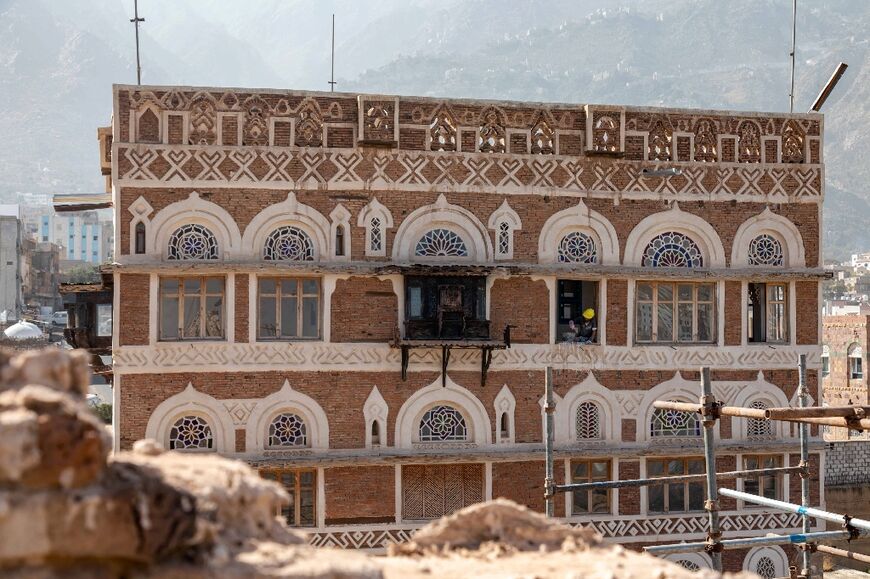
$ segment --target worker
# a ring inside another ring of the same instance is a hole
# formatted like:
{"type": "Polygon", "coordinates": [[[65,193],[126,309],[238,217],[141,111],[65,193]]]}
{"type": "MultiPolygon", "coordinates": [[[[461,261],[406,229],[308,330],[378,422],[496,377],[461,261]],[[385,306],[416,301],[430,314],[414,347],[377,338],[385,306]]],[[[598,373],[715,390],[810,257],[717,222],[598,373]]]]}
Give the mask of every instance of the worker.
{"type": "Polygon", "coordinates": [[[579,325],[575,324],[574,320],[569,320],[569,332],[574,333],[578,342],[583,343],[595,343],[597,336],[597,324],[595,320],[595,311],[591,308],[587,308],[582,313],[582,320],[579,325]]]}

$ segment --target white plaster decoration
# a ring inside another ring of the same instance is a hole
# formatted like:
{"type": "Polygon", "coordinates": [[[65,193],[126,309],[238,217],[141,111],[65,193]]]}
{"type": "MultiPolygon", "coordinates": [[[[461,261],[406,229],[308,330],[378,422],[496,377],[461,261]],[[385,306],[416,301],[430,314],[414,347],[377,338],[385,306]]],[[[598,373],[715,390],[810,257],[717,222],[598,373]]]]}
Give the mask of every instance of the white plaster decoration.
{"type": "Polygon", "coordinates": [[[329,449],[329,428],[327,415],[319,404],[311,397],[295,390],[291,387],[289,380],[285,379],[282,388],[278,391],[262,399],[252,411],[247,422],[246,435],[246,452],[250,454],[258,454],[268,449],[268,438],[269,426],[277,415],[289,412],[300,416],[306,425],[307,447],[316,450],[329,449]]]}
{"type": "Polygon", "coordinates": [[[743,222],[736,232],[732,246],[731,261],[731,267],[745,267],[749,265],[750,245],[755,238],[761,235],[769,235],[781,243],[785,268],[801,268],[806,267],[804,244],[800,233],[795,224],[785,217],[772,212],[768,207],[765,210],[743,222]]]}
{"type": "Polygon", "coordinates": [[[215,236],[218,246],[218,259],[225,259],[236,256],[241,246],[241,237],[235,220],[225,209],[216,204],[200,198],[198,192],[191,192],[187,199],[173,203],[158,212],[151,221],[151,225],[146,230],[146,256],[167,258],[170,237],[181,227],[189,225],[197,225],[205,227],[215,236]]]}
{"type": "Polygon", "coordinates": [[[164,448],[169,449],[169,439],[170,431],[174,423],[180,418],[187,415],[200,416],[206,421],[211,430],[214,441],[213,450],[221,454],[230,454],[235,452],[235,436],[232,417],[218,400],[195,389],[189,382],[187,386],[182,392],[168,398],[158,405],[149,418],[146,428],[145,437],[159,442],[164,448]]]}
{"type": "Polygon", "coordinates": [[[359,213],[356,226],[365,228],[365,245],[364,252],[366,256],[380,257],[386,256],[387,238],[387,231],[394,227],[392,215],[388,208],[382,204],[374,197],[359,213]]]}
{"type": "Polygon", "coordinates": [[[259,399],[229,399],[221,401],[232,419],[234,426],[246,426],[251,413],[258,403],[259,399]]]}
{"type": "MultiPolygon", "coordinates": [[[[652,403],[657,400],[673,400],[681,402],[697,402],[700,390],[699,382],[684,379],[678,370],[672,379],[661,383],[647,391],[639,405],[636,438],[637,442],[650,442],[654,441],[656,445],[665,444],[674,441],[684,444],[693,440],[701,441],[700,429],[697,436],[651,436],[651,423],[655,409],[652,403]]],[[[718,423],[714,428],[714,435],[718,440],[719,432],[718,423]]]]}
{"type": "Polygon", "coordinates": [[[695,571],[703,569],[712,569],[712,563],[710,557],[705,553],[684,553],[678,554],[668,555],[664,557],[665,559],[675,563],[691,571],[695,571]]]}
{"type": "MultiPolygon", "coordinates": [[[[247,226],[241,239],[241,250],[243,254],[252,259],[262,259],[264,245],[269,235],[277,228],[287,226],[295,227],[307,234],[313,243],[313,261],[326,261],[335,259],[331,250],[332,245],[331,238],[334,231],[328,220],[314,208],[298,202],[294,193],[290,191],[286,200],[267,207],[255,216],[247,226]]],[[[344,236],[349,239],[350,232],[348,228],[344,236]]]]}
{"type": "Polygon", "coordinates": [[[129,253],[131,256],[136,254],[136,227],[139,222],[143,223],[145,227],[146,237],[146,255],[149,249],[148,242],[148,236],[151,222],[150,217],[153,212],[153,208],[144,197],[140,196],[127,209],[133,216],[129,224],[129,253]]]}
{"type": "Polygon", "coordinates": [[[149,94],[135,112],[135,137],[134,141],[138,142],[141,141],[140,128],[140,120],[147,111],[155,116],[158,122],[159,130],[157,138],[157,142],[162,143],[165,130],[165,126],[163,123],[163,117],[162,112],[155,101],[153,93],[147,93],[149,94]]]}
{"type": "Polygon", "coordinates": [[[769,546],[767,547],[757,547],[749,551],[744,560],[743,565],[743,570],[748,572],[757,574],[764,579],[772,579],[778,577],[785,577],[789,576],[789,559],[780,546],[769,546]],[[766,559],[773,565],[772,569],[763,559],[766,559]]]}
{"type": "Polygon", "coordinates": [[[619,403],[625,418],[636,418],[637,413],[645,392],[641,391],[620,390],[613,393],[619,403]]]}
{"type": "Polygon", "coordinates": [[[418,208],[407,216],[398,227],[394,240],[392,256],[394,261],[404,263],[424,261],[485,263],[493,260],[493,248],[486,228],[471,212],[457,205],[449,204],[445,196],[441,193],[435,203],[418,208]],[[462,241],[466,250],[464,256],[439,257],[419,257],[415,255],[417,244],[428,232],[441,229],[456,234],[462,241]]]}
{"type": "Polygon", "coordinates": [[[501,205],[491,215],[487,223],[488,228],[494,231],[495,237],[495,259],[513,259],[515,240],[515,232],[522,229],[522,222],[519,216],[511,207],[506,198],[501,205]]]}
{"type": "Polygon", "coordinates": [[[576,206],[558,212],[549,217],[542,227],[539,239],[538,250],[539,263],[557,263],[559,259],[559,246],[562,239],[568,234],[574,232],[580,232],[590,236],[595,243],[597,251],[597,263],[601,265],[619,265],[619,241],[614,227],[602,214],[589,209],[581,199],[576,206]]]}
{"type": "Polygon", "coordinates": [[[630,266],[641,266],[643,261],[643,254],[651,240],[660,234],[667,232],[676,232],[687,236],[698,246],[703,258],[703,268],[725,268],[725,254],[723,245],[715,229],[705,220],[695,215],[681,210],[676,202],[671,209],[650,215],[643,219],[631,232],[626,241],[624,264],[630,266]]]}
{"type": "MultiPolygon", "coordinates": [[[[470,443],[480,446],[491,444],[491,426],[488,414],[482,403],[472,392],[457,384],[447,375],[446,385],[442,387],[441,377],[431,384],[417,391],[402,405],[396,417],[395,434],[395,447],[406,449],[424,447],[428,444],[418,442],[420,422],[426,412],[439,405],[449,406],[459,411],[464,419],[468,430],[466,440],[470,443]]],[[[432,443],[438,446],[449,446],[456,443],[432,443]]]]}
{"type": "Polygon", "coordinates": [[[515,416],[516,400],[506,383],[496,396],[494,400],[494,415],[496,419],[495,425],[494,440],[496,444],[513,444],[515,440],[515,416]],[[506,432],[503,432],[502,425],[503,416],[507,423],[507,427],[506,432]]]}
{"type": "Polygon", "coordinates": [[[363,411],[366,431],[365,438],[365,444],[366,448],[371,448],[384,447],[388,446],[387,442],[387,427],[388,405],[375,385],[364,404],[363,411]],[[380,440],[376,446],[373,441],[372,428],[375,423],[378,425],[378,431],[380,440]]]}
{"type": "MultiPolygon", "coordinates": [[[[788,407],[790,402],[781,388],[765,380],[763,372],[759,371],[755,381],[746,383],[723,383],[722,390],[726,397],[720,398],[729,405],[741,407],[749,407],[754,403],[759,402],[763,403],[768,407],[788,407]],[[729,396],[726,390],[730,384],[733,394],[729,396]]],[[[753,440],[748,434],[750,419],[735,416],[732,420],[732,440],[753,440]]],[[[772,431],[772,438],[777,440],[791,437],[787,423],[782,421],[769,421],[772,431]]]]}
{"type": "Polygon", "coordinates": [[[579,406],[586,402],[592,402],[598,406],[599,414],[600,441],[620,441],[621,434],[622,407],[614,392],[599,383],[592,372],[589,372],[584,380],[568,390],[556,406],[554,417],[556,427],[555,432],[555,444],[583,444],[594,440],[578,440],[577,422],[576,418],[579,406]]]}
{"type": "Polygon", "coordinates": [[[337,261],[351,261],[351,237],[350,220],[351,214],[342,204],[338,204],[330,213],[329,217],[331,222],[330,230],[332,245],[332,256],[337,261]],[[342,244],[341,248],[338,247],[337,227],[343,227],[342,244]]]}

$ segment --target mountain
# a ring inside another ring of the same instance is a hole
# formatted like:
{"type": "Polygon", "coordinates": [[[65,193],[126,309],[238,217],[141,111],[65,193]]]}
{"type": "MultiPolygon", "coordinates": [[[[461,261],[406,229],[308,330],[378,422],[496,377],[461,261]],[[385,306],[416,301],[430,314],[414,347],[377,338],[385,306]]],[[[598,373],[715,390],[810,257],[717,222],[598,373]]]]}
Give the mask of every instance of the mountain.
{"type": "MultiPolygon", "coordinates": [[[[229,0],[140,0],[143,83],[326,89],[330,71],[331,14],[336,13],[336,74],[339,90],[460,97],[778,111],[788,111],[791,4],[789,0],[539,0],[264,0],[242,3],[229,0]]],[[[111,113],[110,84],[136,80],[131,0],[0,0],[0,135],[0,202],[20,192],[75,192],[100,190],[94,128],[106,124],[111,113]]],[[[826,258],[833,258],[870,247],[870,145],[865,137],[870,123],[870,3],[865,0],[799,0],[795,111],[807,110],[839,60],[851,66],[825,106],[827,182],[824,228],[826,258]]]]}

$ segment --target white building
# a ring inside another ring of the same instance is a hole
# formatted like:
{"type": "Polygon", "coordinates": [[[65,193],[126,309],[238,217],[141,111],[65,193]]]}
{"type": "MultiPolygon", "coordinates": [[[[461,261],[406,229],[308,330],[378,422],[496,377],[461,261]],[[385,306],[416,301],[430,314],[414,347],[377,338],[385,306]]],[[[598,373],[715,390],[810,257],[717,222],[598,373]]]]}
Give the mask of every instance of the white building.
{"type": "Polygon", "coordinates": [[[853,254],[851,256],[851,266],[856,269],[860,268],[861,269],[870,270],[870,252],[865,252],[867,253],[853,254]]]}
{"type": "Polygon", "coordinates": [[[0,205],[0,312],[6,311],[18,314],[21,310],[22,304],[21,293],[20,259],[21,253],[21,230],[17,205],[0,205]]]}
{"type": "Polygon", "coordinates": [[[113,242],[112,225],[110,220],[103,218],[95,211],[64,214],[55,214],[51,208],[45,208],[47,212],[28,218],[27,230],[39,242],[51,242],[64,247],[60,258],[65,261],[79,261],[98,265],[111,259],[111,250],[113,242]]]}

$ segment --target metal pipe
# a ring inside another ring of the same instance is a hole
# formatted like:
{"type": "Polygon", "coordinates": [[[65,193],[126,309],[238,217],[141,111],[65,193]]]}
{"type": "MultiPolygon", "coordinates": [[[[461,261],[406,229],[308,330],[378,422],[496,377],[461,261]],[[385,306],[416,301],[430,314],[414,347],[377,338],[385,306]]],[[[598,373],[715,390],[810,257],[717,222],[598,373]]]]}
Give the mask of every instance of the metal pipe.
{"type": "Polygon", "coordinates": [[[848,67],[848,65],[841,61],[830,78],[819,94],[811,107],[810,112],[814,111],[818,113],[848,67]]]}
{"type": "Polygon", "coordinates": [[[870,520],[849,517],[845,515],[830,512],[815,508],[798,505],[730,489],[723,488],[719,490],[721,495],[779,510],[836,523],[846,526],[850,526],[861,531],[870,532],[870,520]]]}
{"type": "MultiPolygon", "coordinates": [[[[801,505],[804,510],[809,506],[810,489],[809,484],[809,424],[803,423],[799,424],[801,464],[803,470],[800,474],[801,484],[801,505]]],[[[806,385],[806,354],[800,354],[798,364],[798,383],[799,406],[805,409],[808,405],[808,391],[806,385]]],[[[811,567],[811,552],[805,546],[802,551],[802,574],[809,578],[811,567]]],[[[802,531],[807,534],[810,530],[810,518],[804,511],[802,523],[802,531]]]]}
{"type": "Polygon", "coordinates": [[[824,425],[848,428],[855,430],[870,430],[870,419],[853,419],[841,417],[831,417],[827,418],[784,418],[778,419],[786,422],[790,422],[802,424],[809,424],[824,425]]]}
{"type": "Polygon", "coordinates": [[[546,367],[545,390],[545,414],[546,428],[545,451],[546,458],[545,473],[545,496],[546,513],[548,517],[554,517],[554,499],[555,495],[554,488],[555,484],[554,475],[554,459],[553,455],[554,445],[554,413],[555,409],[552,379],[553,381],[552,367],[546,367]]]}
{"type": "Polygon", "coordinates": [[[795,70],[796,36],[796,24],[797,0],[793,0],[792,27],[792,39],[790,56],[791,60],[791,77],[789,99],[790,106],[789,110],[790,114],[794,112],[794,98],[795,70]]]}
{"type": "Polygon", "coordinates": [[[814,418],[853,417],[861,419],[870,416],[870,407],[860,406],[836,406],[833,407],[769,408],[764,411],[765,418],[769,419],[780,420],[792,418],[814,418]]]}
{"type": "MultiPolygon", "coordinates": [[[[847,415],[845,409],[838,407],[833,409],[833,412],[828,413],[828,408],[822,407],[757,409],[727,406],[722,406],[717,409],[720,416],[733,416],[756,419],[780,420],[789,422],[815,424],[850,428],[856,430],[870,430],[870,418],[863,418],[860,413],[864,407],[849,407],[852,413],[847,415]]],[[[702,409],[700,404],[664,401],[654,401],[653,407],[660,409],[688,412],[701,413],[702,409]]]]}
{"type": "MultiPolygon", "coordinates": [[[[850,531],[842,530],[824,531],[812,533],[801,533],[785,535],[770,535],[759,537],[732,539],[721,540],[720,544],[724,550],[740,549],[763,546],[769,546],[791,544],[800,544],[810,542],[848,539],[851,535],[850,531]]],[[[708,546],[708,542],[691,542],[666,545],[659,545],[644,547],[644,551],[658,556],[703,551],[708,546]]]]}
{"type": "Polygon", "coordinates": [[[719,508],[716,475],[716,465],[714,431],[718,416],[715,412],[716,406],[716,401],[713,395],[709,367],[701,367],[701,395],[699,401],[704,407],[703,418],[703,437],[705,452],[705,461],[707,496],[705,507],[709,515],[708,543],[713,571],[722,572],[721,539],[721,532],[719,526],[719,508]]]}
{"type": "MultiPolygon", "coordinates": [[[[554,492],[567,492],[597,489],[607,489],[629,487],[638,487],[670,483],[700,482],[706,480],[706,473],[678,475],[654,478],[607,481],[554,485],[554,492]]],[[[748,478],[781,474],[799,474],[802,470],[802,466],[778,467],[724,472],[715,474],[717,481],[733,480],[740,478],[748,478]]]]}
{"type": "Polygon", "coordinates": [[[820,552],[853,560],[865,563],[870,563],[870,556],[861,553],[857,553],[826,545],[817,545],[816,550],[820,552]]]}

